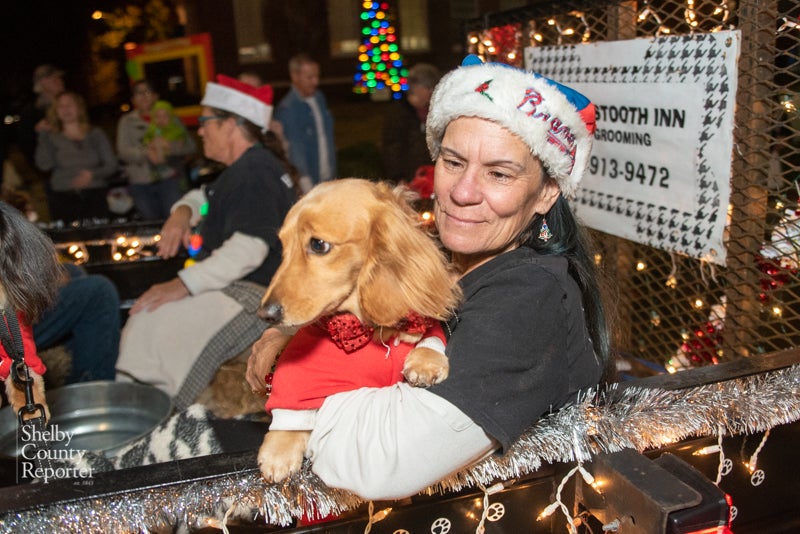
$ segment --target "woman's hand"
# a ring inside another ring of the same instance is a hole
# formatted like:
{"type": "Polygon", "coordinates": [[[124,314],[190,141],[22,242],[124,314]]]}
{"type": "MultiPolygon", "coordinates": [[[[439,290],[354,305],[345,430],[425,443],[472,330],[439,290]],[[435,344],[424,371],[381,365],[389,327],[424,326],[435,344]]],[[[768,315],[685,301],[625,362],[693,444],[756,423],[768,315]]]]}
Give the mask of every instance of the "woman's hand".
{"type": "Polygon", "coordinates": [[[72,187],[75,189],[84,189],[90,185],[92,180],[93,176],[92,172],[86,169],[82,169],[72,180],[72,187]]]}
{"type": "Polygon", "coordinates": [[[35,124],[34,129],[37,132],[51,132],[54,130],[51,123],[44,117],[35,124]]]}
{"type": "Polygon", "coordinates": [[[265,396],[267,392],[265,378],[267,374],[271,372],[273,366],[279,354],[283,349],[291,338],[291,335],[286,335],[276,328],[269,328],[262,335],[260,339],[253,344],[252,351],[247,363],[246,378],[254,393],[260,396],[265,396]]]}
{"type": "Polygon", "coordinates": [[[167,282],[159,284],[155,284],[139,297],[130,309],[129,313],[134,314],[143,311],[153,311],[165,303],[180,300],[189,295],[189,291],[178,277],[167,282]]]}
{"type": "Polygon", "coordinates": [[[157,248],[158,255],[163,258],[172,258],[177,254],[181,246],[189,247],[192,232],[190,223],[192,212],[188,206],[178,206],[171,214],[162,228],[157,248]]]}
{"type": "Polygon", "coordinates": [[[148,159],[153,165],[164,164],[166,157],[165,157],[168,147],[168,142],[160,138],[155,138],[147,145],[146,150],[148,159]]]}

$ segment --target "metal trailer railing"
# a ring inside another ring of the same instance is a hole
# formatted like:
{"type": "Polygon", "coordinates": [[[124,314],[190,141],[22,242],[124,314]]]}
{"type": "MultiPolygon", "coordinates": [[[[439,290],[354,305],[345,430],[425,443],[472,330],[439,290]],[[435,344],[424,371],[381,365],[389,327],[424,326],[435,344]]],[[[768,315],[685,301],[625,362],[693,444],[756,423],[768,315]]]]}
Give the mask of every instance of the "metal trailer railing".
{"type": "Polygon", "coordinates": [[[800,342],[800,286],[797,276],[800,230],[796,215],[800,170],[800,6],[793,0],[737,0],[569,1],[533,1],[526,6],[467,21],[464,30],[470,51],[496,61],[522,65],[523,47],[557,45],[736,29],[742,31],[735,118],[730,205],[727,214],[727,265],[722,267],[593,231],[614,298],[610,299],[616,315],[612,333],[617,350],[660,365],[700,366],[798,346],[800,342]],[[771,247],[774,257],[764,257],[763,246],[771,247]]]}

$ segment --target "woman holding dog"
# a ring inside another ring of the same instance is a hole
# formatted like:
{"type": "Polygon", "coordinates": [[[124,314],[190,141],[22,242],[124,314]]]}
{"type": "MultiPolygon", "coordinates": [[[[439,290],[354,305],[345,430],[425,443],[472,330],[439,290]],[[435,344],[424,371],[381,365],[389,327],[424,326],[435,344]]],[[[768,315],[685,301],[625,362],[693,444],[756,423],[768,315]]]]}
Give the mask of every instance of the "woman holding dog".
{"type": "MultiPolygon", "coordinates": [[[[599,384],[609,363],[609,342],[592,255],[568,204],[586,169],[595,125],[593,104],[577,92],[534,74],[498,64],[484,64],[470,56],[462,66],[446,75],[435,89],[427,122],[427,142],[435,163],[436,222],[441,241],[460,270],[464,301],[446,326],[451,375],[443,382],[424,390],[401,383],[385,388],[365,388],[328,397],[319,411],[306,453],[313,462],[313,471],[329,486],[348,489],[367,499],[393,499],[409,496],[495,451],[502,453],[537,419],[573,401],[580,392],[599,384]]],[[[249,382],[254,388],[264,390],[257,378],[258,350],[251,356],[249,382]]]]}
{"type": "Polygon", "coordinates": [[[176,278],[153,286],[140,296],[130,310],[130,317],[122,333],[120,356],[117,367],[120,378],[126,375],[160,387],[171,395],[176,408],[181,409],[191,404],[207,385],[220,365],[235,356],[259,338],[266,325],[254,315],[260,300],[281,259],[281,246],[276,233],[295,198],[296,173],[286,159],[279,142],[267,132],[272,110],[272,88],[267,85],[257,88],[221,74],[216,83],[208,82],[203,100],[199,133],[202,139],[205,156],[228,165],[217,179],[203,188],[190,191],[174,205],[162,229],[158,249],[159,255],[166,258],[175,257],[184,246],[191,256],[176,278]]]}

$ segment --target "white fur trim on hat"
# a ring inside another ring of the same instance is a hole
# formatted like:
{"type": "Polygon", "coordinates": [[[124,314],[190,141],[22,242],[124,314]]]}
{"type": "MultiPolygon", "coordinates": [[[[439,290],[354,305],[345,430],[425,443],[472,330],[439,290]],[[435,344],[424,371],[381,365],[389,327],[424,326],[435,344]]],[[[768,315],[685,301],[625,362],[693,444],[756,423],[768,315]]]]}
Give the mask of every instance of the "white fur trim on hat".
{"type": "Polygon", "coordinates": [[[426,127],[427,144],[433,158],[437,159],[447,125],[458,117],[477,117],[496,122],[521,138],[530,148],[532,154],[540,159],[552,177],[556,179],[563,195],[568,198],[574,195],[587,166],[593,137],[580,112],[552,82],[529,72],[499,64],[486,64],[462,66],[445,75],[437,86],[432,97],[426,127]]]}
{"type": "Polygon", "coordinates": [[[271,120],[273,107],[268,105],[254,97],[229,87],[213,82],[207,82],[204,96],[201,102],[202,106],[215,108],[233,113],[246,119],[263,129],[267,129],[271,120]]]}

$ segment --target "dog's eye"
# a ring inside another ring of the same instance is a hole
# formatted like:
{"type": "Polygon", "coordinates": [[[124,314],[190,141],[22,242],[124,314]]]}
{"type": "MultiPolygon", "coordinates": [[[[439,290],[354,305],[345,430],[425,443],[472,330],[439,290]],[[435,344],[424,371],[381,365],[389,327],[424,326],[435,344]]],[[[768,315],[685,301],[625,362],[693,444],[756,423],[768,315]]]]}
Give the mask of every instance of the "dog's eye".
{"type": "Polygon", "coordinates": [[[331,244],[323,240],[316,238],[311,238],[309,242],[309,248],[312,253],[322,255],[327,254],[331,249],[331,244]]]}

